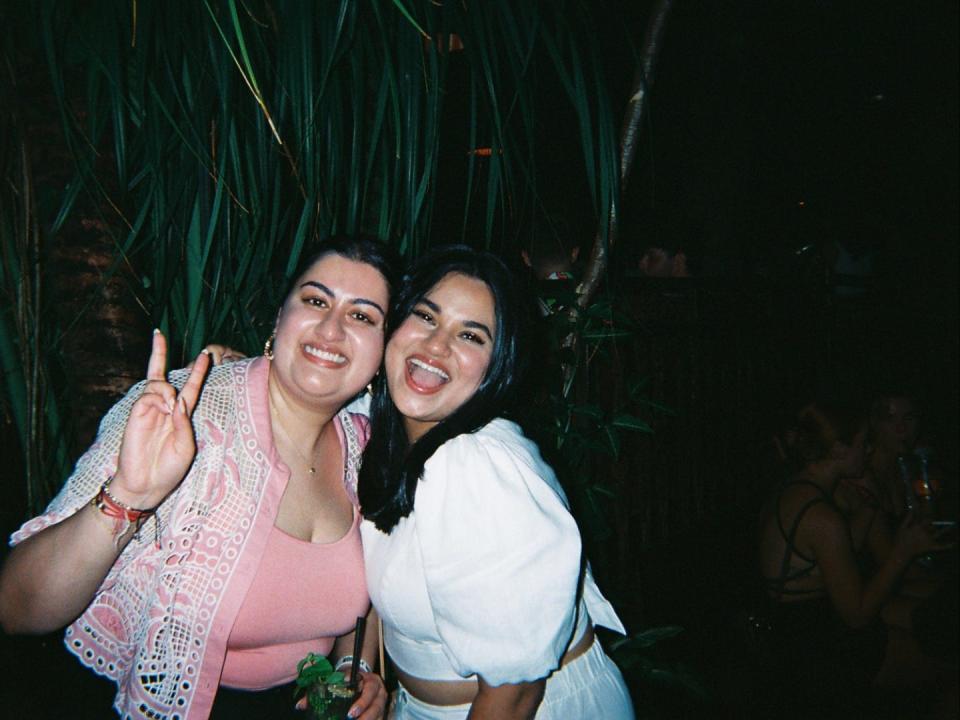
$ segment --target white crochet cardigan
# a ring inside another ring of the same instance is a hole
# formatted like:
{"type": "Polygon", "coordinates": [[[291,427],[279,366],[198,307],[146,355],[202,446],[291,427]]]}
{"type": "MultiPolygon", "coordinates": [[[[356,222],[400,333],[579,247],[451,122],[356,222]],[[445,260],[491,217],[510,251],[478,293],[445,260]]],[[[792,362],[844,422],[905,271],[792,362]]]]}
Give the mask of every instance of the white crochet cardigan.
{"type": "MultiPolygon", "coordinates": [[[[165,720],[206,718],[212,706],[226,651],[226,639],[257,567],[289,476],[282,468],[272,440],[267,395],[268,360],[259,358],[212,368],[193,417],[198,453],[186,478],[122,552],[87,610],[66,630],[65,645],[90,668],[118,683],[114,706],[124,718],[150,717],[165,720]],[[160,522],[158,545],[155,522],[160,522]]],[[[73,473],[44,514],[29,521],[10,538],[13,545],[77,512],[95,496],[102,483],[115,471],[122,434],[132,403],[141,395],[144,383],[139,383],[103,419],[95,444],[80,458],[73,473]]],[[[336,422],[345,450],[345,482],[354,500],[360,457],[368,432],[366,418],[341,411],[336,422]]],[[[178,386],[186,380],[186,371],[171,372],[171,382],[178,386]]]]}

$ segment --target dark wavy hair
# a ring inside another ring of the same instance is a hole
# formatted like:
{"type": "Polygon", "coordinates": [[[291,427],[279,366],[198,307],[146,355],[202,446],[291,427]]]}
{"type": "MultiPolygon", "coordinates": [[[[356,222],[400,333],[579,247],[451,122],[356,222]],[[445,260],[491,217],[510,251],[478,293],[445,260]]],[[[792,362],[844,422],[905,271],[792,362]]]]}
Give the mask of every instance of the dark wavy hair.
{"type": "Polygon", "coordinates": [[[302,257],[295,272],[290,278],[285,289],[281,302],[285,302],[304,273],[317,262],[328,255],[335,254],[352,261],[366,264],[374,268],[384,277],[391,299],[397,289],[401,274],[402,263],[398,254],[383,241],[373,236],[362,234],[355,235],[336,235],[319,242],[310,254],[302,257]]]}
{"type": "Polygon", "coordinates": [[[416,491],[425,463],[443,443],[461,434],[475,432],[496,417],[507,415],[527,365],[527,350],[523,342],[530,335],[528,306],[514,276],[500,259],[490,253],[456,245],[438,247],[425,254],[415,262],[395,304],[394,317],[398,326],[408,317],[416,304],[448,274],[460,274],[483,281],[490,290],[494,303],[495,326],[490,364],[474,395],[411,445],[406,434],[403,417],[391,401],[384,371],[375,380],[371,410],[372,435],[366,448],[359,479],[359,497],[364,517],[373,521],[381,531],[388,532],[413,510],[416,491]]]}

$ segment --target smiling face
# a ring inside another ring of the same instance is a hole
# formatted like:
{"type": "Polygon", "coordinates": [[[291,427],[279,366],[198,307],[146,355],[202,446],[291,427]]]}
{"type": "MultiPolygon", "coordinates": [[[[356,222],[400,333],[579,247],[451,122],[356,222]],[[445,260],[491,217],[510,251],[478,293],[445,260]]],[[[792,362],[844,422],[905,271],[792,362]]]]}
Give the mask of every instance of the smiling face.
{"type": "Polygon", "coordinates": [[[296,282],[279,313],[271,369],[271,383],[286,396],[318,407],[337,409],[367,385],[377,370],[383,353],[385,312],[389,302],[389,293],[386,281],[377,269],[368,264],[351,260],[336,254],[329,254],[316,261],[296,282]]]}
{"type": "Polygon", "coordinates": [[[391,399],[405,419],[408,438],[413,442],[450,415],[473,396],[486,374],[492,355],[496,330],[493,294],[484,282],[462,274],[450,273],[428,291],[394,333],[387,346],[385,359],[386,375],[391,399]]]}

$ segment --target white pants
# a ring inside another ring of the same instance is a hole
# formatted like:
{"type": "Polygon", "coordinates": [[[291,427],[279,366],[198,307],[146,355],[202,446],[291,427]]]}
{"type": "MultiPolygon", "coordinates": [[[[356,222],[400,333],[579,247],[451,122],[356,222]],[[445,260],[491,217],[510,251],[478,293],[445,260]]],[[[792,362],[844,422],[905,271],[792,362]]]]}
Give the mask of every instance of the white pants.
{"type": "MultiPolygon", "coordinates": [[[[595,641],[588,651],[556,672],[548,678],[543,699],[536,715],[536,720],[633,720],[635,716],[629,694],[619,669],[604,653],[599,641],[595,641]]],[[[467,717],[471,705],[438,706],[422,702],[411,695],[400,685],[393,712],[389,717],[393,720],[462,720],[467,717]]]]}

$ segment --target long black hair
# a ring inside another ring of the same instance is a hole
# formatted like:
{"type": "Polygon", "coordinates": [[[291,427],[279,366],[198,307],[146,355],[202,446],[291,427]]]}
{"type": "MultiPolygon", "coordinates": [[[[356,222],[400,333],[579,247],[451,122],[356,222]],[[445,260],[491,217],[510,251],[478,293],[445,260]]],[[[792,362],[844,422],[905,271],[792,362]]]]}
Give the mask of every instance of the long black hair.
{"type": "Polygon", "coordinates": [[[455,245],[435,248],[415,262],[394,307],[395,326],[402,323],[421,299],[448,274],[455,273],[477,279],[486,284],[493,297],[495,326],[490,364],[474,395],[411,445],[407,436],[403,417],[390,399],[385,372],[381,372],[375,382],[371,407],[372,435],[366,448],[359,479],[359,497],[364,517],[373,521],[380,530],[388,532],[413,510],[416,490],[425,463],[443,443],[461,434],[474,432],[495,418],[508,412],[528,362],[525,342],[529,320],[528,307],[514,276],[500,259],[490,253],[455,245]]]}

